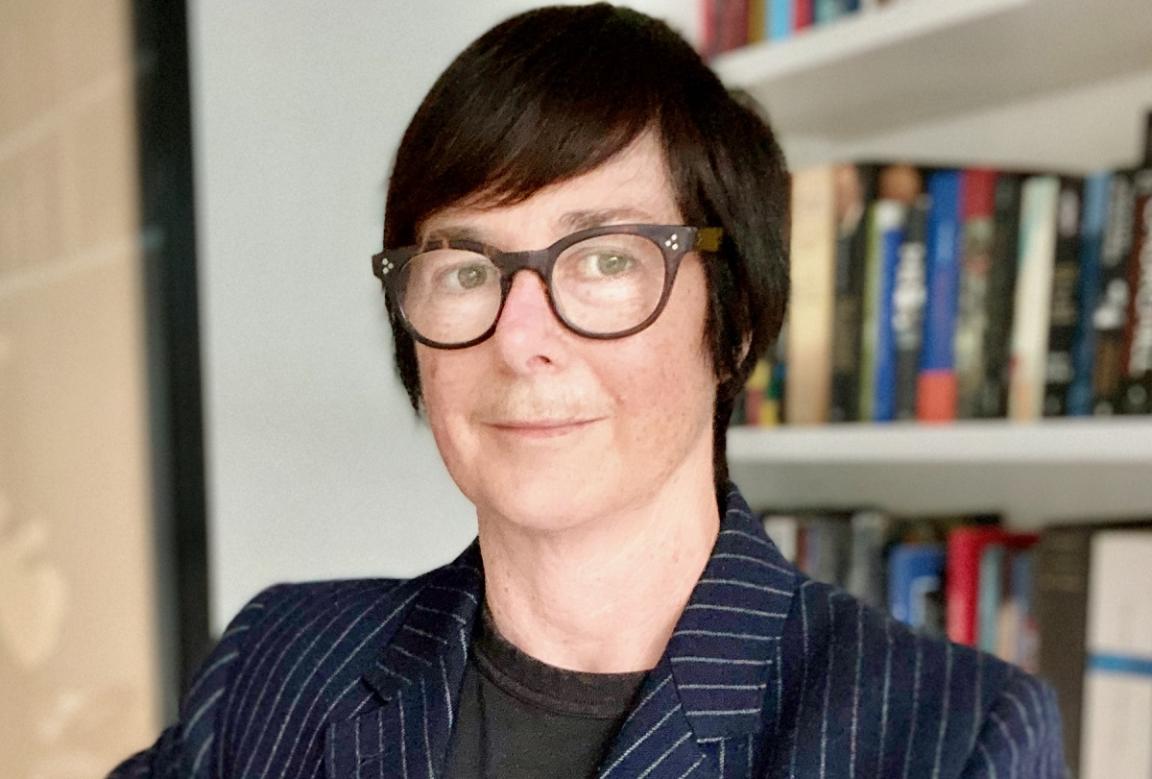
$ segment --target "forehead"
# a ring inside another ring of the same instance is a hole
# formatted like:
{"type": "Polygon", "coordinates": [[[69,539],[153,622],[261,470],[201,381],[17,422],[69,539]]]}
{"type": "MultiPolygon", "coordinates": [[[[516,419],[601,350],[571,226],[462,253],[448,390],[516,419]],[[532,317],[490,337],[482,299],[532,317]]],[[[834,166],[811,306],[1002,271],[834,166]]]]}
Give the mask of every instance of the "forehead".
{"type": "Polygon", "coordinates": [[[422,223],[418,234],[420,239],[465,237],[507,244],[510,240],[528,245],[542,245],[573,231],[603,224],[639,223],[678,224],[682,222],[666,160],[658,140],[651,134],[644,134],[632,144],[593,170],[571,179],[548,186],[520,202],[509,205],[487,206],[483,203],[445,209],[435,213],[422,223]]]}

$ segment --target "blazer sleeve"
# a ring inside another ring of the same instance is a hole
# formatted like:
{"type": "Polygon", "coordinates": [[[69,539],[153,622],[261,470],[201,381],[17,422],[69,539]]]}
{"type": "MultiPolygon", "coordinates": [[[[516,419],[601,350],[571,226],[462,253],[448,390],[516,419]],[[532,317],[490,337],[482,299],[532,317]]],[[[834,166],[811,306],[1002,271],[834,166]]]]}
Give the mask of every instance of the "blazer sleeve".
{"type": "Polygon", "coordinates": [[[151,747],[132,756],[113,769],[108,779],[181,779],[214,775],[214,746],[222,736],[218,733],[219,715],[227,701],[230,681],[253,635],[257,634],[263,617],[276,595],[286,585],[279,585],[263,591],[245,605],[231,621],[215,647],[198,671],[181,704],[179,721],[165,729],[151,747]]]}
{"type": "Polygon", "coordinates": [[[994,702],[986,717],[960,779],[1005,779],[1009,777],[1034,777],[1038,779],[1066,779],[1071,776],[1064,761],[1060,717],[1055,694],[1051,686],[1017,669],[994,702]]]}

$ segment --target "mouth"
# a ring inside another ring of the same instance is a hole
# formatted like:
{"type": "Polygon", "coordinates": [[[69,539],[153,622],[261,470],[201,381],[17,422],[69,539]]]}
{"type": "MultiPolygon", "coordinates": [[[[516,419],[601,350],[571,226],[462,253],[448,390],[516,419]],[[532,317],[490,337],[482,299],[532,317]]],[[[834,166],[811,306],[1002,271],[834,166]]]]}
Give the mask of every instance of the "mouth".
{"type": "Polygon", "coordinates": [[[490,427],[501,433],[514,437],[525,438],[554,438],[577,432],[590,426],[600,420],[596,418],[587,419],[560,419],[524,420],[505,421],[490,423],[490,427]]]}

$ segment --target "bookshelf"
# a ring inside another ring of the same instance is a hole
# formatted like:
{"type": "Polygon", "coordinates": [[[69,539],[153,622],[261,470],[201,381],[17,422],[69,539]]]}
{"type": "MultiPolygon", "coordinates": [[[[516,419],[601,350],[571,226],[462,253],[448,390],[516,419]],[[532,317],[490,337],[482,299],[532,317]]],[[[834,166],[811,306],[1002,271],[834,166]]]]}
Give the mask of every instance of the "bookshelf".
{"type": "MultiPolygon", "coordinates": [[[[830,160],[871,158],[1088,172],[1096,168],[1133,165],[1140,147],[1144,113],[1152,107],[1152,14],[1146,0],[903,0],[800,33],[788,41],[756,44],[721,56],[713,64],[727,84],[747,90],[766,108],[793,168],[830,160]]],[[[734,428],[729,432],[730,471],[753,505],[801,508],[853,508],[872,505],[902,514],[935,514],[999,511],[1016,527],[1032,528],[1051,522],[1152,515],[1152,417],[1050,419],[1024,425],[1001,420],[965,421],[940,426],[851,424],[822,427],[734,428]]]]}
{"type": "Polygon", "coordinates": [[[1152,17],[1146,0],[902,0],[803,32],[785,42],[756,44],[718,57],[714,66],[726,83],[747,90],[766,107],[794,167],[832,158],[871,156],[961,162],[977,153],[987,162],[1018,166],[1058,166],[1073,171],[1130,163],[1139,146],[1142,114],[1152,103],[1152,17]]]}
{"type": "Polygon", "coordinates": [[[1032,528],[1049,522],[1080,521],[1095,517],[1121,518],[1152,513],[1152,417],[1061,418],[1023,425],[1002,420],[973,420],[944,425],[853,423],[817,427],[733,428],[729,431],[728,450],[732,476],[751,503],[791,508],[853,508],[875,505],[901,514],[938,514],[1001,511],[1013,527],[1032,528]]]}

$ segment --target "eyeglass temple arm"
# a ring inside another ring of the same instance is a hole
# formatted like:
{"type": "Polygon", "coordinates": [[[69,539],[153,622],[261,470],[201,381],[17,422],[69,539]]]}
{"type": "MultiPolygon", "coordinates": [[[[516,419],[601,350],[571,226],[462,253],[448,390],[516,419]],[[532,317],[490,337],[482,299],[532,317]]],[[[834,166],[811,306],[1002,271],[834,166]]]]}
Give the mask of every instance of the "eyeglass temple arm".
{"type": "Polygon", "coordinates": [[[694,248],[699,251],[714,252],[719,251],[723,234],[722,228],[710,227],[698,229],[694,248]]]}

